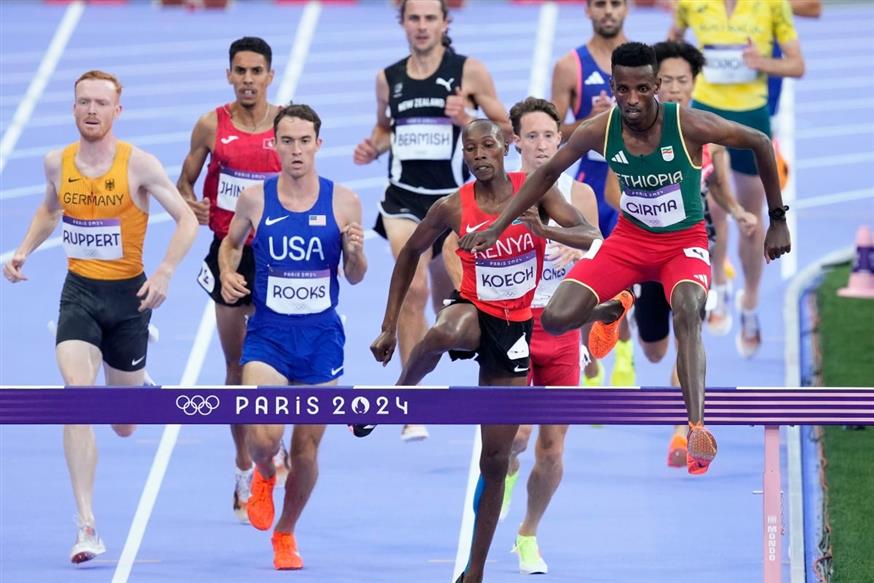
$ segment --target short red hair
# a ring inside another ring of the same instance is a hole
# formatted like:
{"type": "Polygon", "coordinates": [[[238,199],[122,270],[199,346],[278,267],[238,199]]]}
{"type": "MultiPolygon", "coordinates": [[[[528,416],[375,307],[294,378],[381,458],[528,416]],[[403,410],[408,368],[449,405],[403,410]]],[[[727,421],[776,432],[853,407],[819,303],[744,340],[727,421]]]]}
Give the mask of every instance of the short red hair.
{"type": "Polygon", "coordinates": [[[122,90],[122,86],[117,77],[109,73],[98,70],[92,70],[84,73],[74,82],[74,91],[80,82],[86,80],[102,80],[109,81],[114,84],[116,88],[117,96],[120,97],[122,90]]]}

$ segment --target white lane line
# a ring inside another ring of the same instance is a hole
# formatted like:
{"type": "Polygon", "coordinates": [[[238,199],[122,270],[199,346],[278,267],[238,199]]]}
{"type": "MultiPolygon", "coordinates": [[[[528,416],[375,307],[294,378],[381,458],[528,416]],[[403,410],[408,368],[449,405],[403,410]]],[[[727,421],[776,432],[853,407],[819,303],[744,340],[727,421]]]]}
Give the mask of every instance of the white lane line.
{"type": "Polygon", "coordinates": [[[874,109],[874,99],[870,98],[854,98],[838,100],[832,99],[810,101],[800,104],[796,108],[796,113],[821,113],[825,112],[830,113],[843,111],[864,109],[865,110],[874,109]]]}
{"type": "MultiPolygon", "coordinates": [[[[795,151],[796,140],[795,135],[795,79],[788,78],[784,80],[776,123],[778,137],[782,153],[789,169],[789,180],[782,193],[784,203],[791,207],[795,206],[797,195],[797,175],[795,151]]],[[[791,277],[796,273],[798,266],[798,252],[785,255],[780,262],[781,276],[785,280],[791,277]]],[[[790,212],[787,216],[787,225],[792,241],[800,241],[798,226],[797,213],[790,212]]]]}
{"type": "Polygon", "coordinates": [[[480,475],[479,461],[482,443],[480,426],[474,426],[474,441],[471,453],[468,476],[461,523],[458,538],[457,549],[452,578],[453,582],[458,578],[467,565],[471,548],[474,523],[473,501],[477,483],[480,475]]]}
{"type": "Polygon", "coordinates": [[[813,208],[868,198],[874,198],[874,188],[868,188],[864,189],[860,189],[806,198],[798,199],[795,204],[795,208],[800,210],[803,209],[813,208]]]}
{"type": "Polygon", "coordinates": [[[68,6],[35,75],[32,80],[23,99],[19,104],[9,126],[4,133],[0,145],[0,172],[1,174],[25,126],[29,121],[35,107],[55,70],[67,44],[84,12],[85,5],[82,1],[78,0],[68,6]]]}
{"type": "MultiPolygon", "coordinates": [[[[165,426],[133,519],[130,529],[112,579],[112,583],[126,583],[129,577],[140,546],[181,429],[179,424],[165,426]]],[[[180,383],[182,387],[195,386],[205,360],[207,350],[216,326],[215,312],[211,299],[205,306],[195,339],[194,345],[189,355],[180,383]]]]}
{"type": "MultiPolygon", "coordinates": [[[[805,67],[807,71],[830,71],[842,69],[857,69],[871,66],[871,59],[866,55],[859,56],[805,58],[805,67]]],[[[864,70],[857,73],[864,74],[864,70]]]]}
{"type": "Polygon", "coordinates": [[[844,154],[839,154],[828,156],[822,156],[806,159],[798,160],[795,166],[799,169],[809,169],[824,168],[845,165],[857,164],[865,162],[874,161],[874,151],[859,152],[844,154]]]}
{"type": "MultiPolygon", "coordinates": [[[[127,539],[123,553],[111,583],[126,583],[141,542],[179,433],[180,425],[167,425],[164,430],[154,461],[127,539]]],[[[280,102],[286,102],[292,98],[304,66],[317,25],[321,7],[319,2],[315,0],[306,5],[298,25],[288,67],[285,72],[280,86],[279,95],[280,102]]],[[[206,351],[214,333],[216,326],[213,303],[208,299],[180,386],[195,386],[206,355],[206,351]]]]}
{"type": "Polygon", "coordinates": [[[297,31],[290,55],[276,98],[281,105],[292,99],[296,91],[310,49],[321,10],[321,4],[317,1],[310,1],[305,7],[297,31]]]}
{"type": "Polygon", "coordinates": [[[558,6],[552,1],[548,1],[540,7],[534,55],[532,59],[531,72],[529,82],[528,95],[542,98],[546,96],[548,72],[553,50],[553,43],[558,15],[558,6]]]}
{"type": "Polygon", "coordinates": [[[795,136],[796,140],[807,139],[816,139],[834,137],[840,137],[856,135],[865,135],[869,136],[874,135],[874,123],[857,123],[855,124],[849,124],[829,125],[813,127],[805,129],[796,129],[795,136]]]}
{"type": "Polygon", "coordinates": [[[816,79],[804,79],[799,85],[797,89],[799,93],[814,93],[818,91],[827,91],[832,95],[841,90],[846,89],[850,89],[865,88],[874,86],[874,79],[866,75],[856,77],[824,78],[816,79]]]}

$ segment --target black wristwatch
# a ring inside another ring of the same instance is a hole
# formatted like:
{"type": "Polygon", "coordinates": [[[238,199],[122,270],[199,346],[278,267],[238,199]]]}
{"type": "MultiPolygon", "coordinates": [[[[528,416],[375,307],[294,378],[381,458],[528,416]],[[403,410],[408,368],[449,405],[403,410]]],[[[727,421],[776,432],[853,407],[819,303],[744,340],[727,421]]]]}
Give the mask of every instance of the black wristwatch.
{"type": "Polygon", "coordinates": [[[778,221],[786,221],[786,213],[789,209],[789,205],[782,205],[784,206],[771,209],[767,212],[771,220],[778,221]]]}

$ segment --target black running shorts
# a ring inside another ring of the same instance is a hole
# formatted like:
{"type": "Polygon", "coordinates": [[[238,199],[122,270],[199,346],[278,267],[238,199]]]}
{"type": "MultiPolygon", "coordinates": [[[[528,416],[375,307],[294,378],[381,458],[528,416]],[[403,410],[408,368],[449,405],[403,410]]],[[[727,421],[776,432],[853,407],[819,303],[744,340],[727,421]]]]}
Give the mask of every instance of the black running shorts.
{"type": "MultiPolygon", "coordinates": [[[[476,351],[450,350],[449,355],[452,360],[468,359],[475,358],[482,368],[519,377],[527,377],[530,365],[530,345],[532,334],[532,320],[520,321],[510,321],[492,316],[477,309],[478,319],[481,333],[480,345],[476,351]]],[[[450,299],[450,305],[457,303],[474,305],[470,301],[461,297],[456,290],[450,299]]]]}
{"type": "Polygon", "coordinates": [[[634,316],[640,339],[644,342],[656,342],[666,338],[670,332],[671,309],[667,301],[661,284],[657,282],[644,282],[639,285],[639,291],[634,306],[634,316]]]}
{"type": "MultiPolygon", "coordinates": [[[[383,222],[383,216],[392,218],[405,219],[418,223],[424,218],[428,211],[443,196],[424,195],[407,191],[390,183],[385,192],[384,198],[379,204],[379,213],[373,230],[384,238],[388,238],[383,222]]],[[[432,259],[439,257],[442,252],[444,242],[449,233],[449,231],[439,237],[432,247],[432,259]]]]}
{"type": "Polygon", "coordinates": [[[96,280],[68,272],[61,294],[56,337],[56,344],[69,340],[80,340],[99,347],[103,361],[113,368],[123,371],[136,371],[145,367],[149,332],[148,327],[152,310],[138,311],[141,301],[136,294],[147,279],[144,274],[126,280],[96,280]]]}

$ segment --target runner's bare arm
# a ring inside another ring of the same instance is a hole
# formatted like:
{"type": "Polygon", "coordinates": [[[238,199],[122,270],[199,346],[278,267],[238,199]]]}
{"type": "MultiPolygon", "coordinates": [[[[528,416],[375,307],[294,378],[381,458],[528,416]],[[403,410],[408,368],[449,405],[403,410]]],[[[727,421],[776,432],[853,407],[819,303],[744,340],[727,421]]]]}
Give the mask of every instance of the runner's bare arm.
{"type": "Polygon", "coordinates": [[[452,284],[454,289],[459,290],[463,276],[461,263],[459,258],[456,253],[458,246],[458,236],[455,232],[451,232],[447,236],[443,244],[441,256],[443,260],[444,266],[452,284]]]}
{"type": "Polygon", "coordinates": [[[251,290],[246,287],[246,281],[244,276],[237,272],[245,243],[251,231],[256,228],[260,221],[263,210],[263,185],[259,184],[244,189],[241,193],[236,205],[234,215],[228,227],[228,231],[219,248],[218,257],[219,277],[221,281],[221,293],[226,302],[233,303],[249,294],[251,290]]]}
{"type": "Polygon", "coordinates": [[[529,175],[519,191],[505,208],[499,217],[489,228],[466,235],[459,240],[459,247],[468,250],[481,250],[491,247],[508,225],[526,209],[538,203],[557,180],[561,174],[589,150],[602,152],[608,114],[604,113],[584,121],[572,135],[566,146],[560,149],[549,161],[529,175]]]}
{"type": "Polygon", "coordinates": [[[621,191],[618,179],[612,169],[608,168],[604,190],[604,198],[606,203],[611,207],[617,210],[620,210],[621,202],[621,191]]]}
{"type": "Polygon", "coordinates": [[[688,25],[685,14],[686,7],[682,5],[679,0],[675,0],[673,7],[673,15],[672,24],[667,35],[669,41],[682,41],[685,35],[688,25]]]}
{"type": "Polygon", "coordinates": [[[441,199],[431,207],[399,253],[392,273],[382,330],[395,330],[400,309],[416,270],[420,256],[434,244],[442,234],[451,229],[456,230],[458,226],[460,211],[459,195],[455,193],[441,199]]]}
{"type": "MultiPolygon", "coordinates": [[[[572,186],[571,195],[571,204],[581,212],[588,223],[594,227],[599,229],[599,220],[597,202],[594,192],[591,187],[584,183],[579,181],[574,181],[572,186]]],[[[563,266],[572,261],[578,260],[582,258],[584,254],[581,250],[564,245],[558,244],[553,246],[553,258],[557,263],[558,266],[563,266]]]]}
{"type": "Polygon", "coordinates": [[[359,195],[347,188],[335,183],[334,194],[334,199],[337,210],[337,214],[340,218],[339,224],[342,235],[343,257],[343,273],[348,282],[353,285],[363,281],[367,268],[367,263],[364,251],[364,242],[365,234],[362,225],[362,208],[359,195]]]}
{"type": "Polygon", "coordinates": [[[599,230],[588,222],[580,210],[566,200],[554,186],[547,193],[541,201],[541,206],[546,212],[560,227],[541,225],[538,235],[573,248],[586,250],[590,247],[593,240],[604,238],[599,230]]]}
{"type": "Polygon", "coordinates": [[[192,209],[199,223],[204,225],[208,224],[209,216],[209,199],[198,200],[194,190],[194,186],[202,170],[204,164],[214,144],[217,120],[215,112],[211,111],[203,115],[197,122],[192,132],[190,143],[190,149],[183,163],[181,172],[177,182],[177,187],[180,193],[192,209]]]}
{"type": "Polygon", "coordinates": [[[796,39],[779,43],[783,55],[776,58],[760,53],[758,48],[752,44],[744,50],[744,62],[752,69],[776,77],[789,77],[798,78],[804,76],[805,66],[799,41],[796,39]]]}
{"type": "MultiPolygon", "coordinates": [[[[782,209],[784,205],[780,188],[776,162],[771,140],[762,132],[724,119],[709,112],[684,108],[682,112],[683,119],[682,126],[685,139],[694,144],[714,143],[733,148],[753,150],[764,187],[769,210],[782,209]]],[[[765,238],[764,252],[767,262],[791,251],[790,234],[785,220],[772,219],[765,238]]]]}
{"type": "Polygon", "coordinates": [[[189,250],[196,236],[198,224],[194,214],[167,175],[163,166],[156,157],[137,148],[133,148],[130,159],[128,172],[132,183],[139,185],[139,192],[153,196],[175,222],[176,226],[162,261],[143,285],[137,295],[143,299],[140,310],[160,307],[166,297],[170,279],[178,265],[189,250]]]}
{"type": "Polygon", "coordinates": [[[595,100],[591,111],[586,118],[565,123],[567,112],[573,108],[580,97],[578,93],[578,85],[580,72],[576,54],[572,51],[560,59],[556,64],[553,71],[552,88],[552,101],[556,106],[561,122],[560,131],[562,135],[562,143],[566,142],[572,134],[585,120],[593,117],[609,109],[613,103],[612,99],[604,90],[595,100]]]}
{"type": "Polygon", "coordinates": [[[551,87],[551,95],[550,99],[555,106],[561,122],[560,129],[564,141],[572,134],[580,122],[576,121],[569,123],[565,123],[568,112],[572,111],[577,95],[577,66],[573,53],[568,53],[557,61],[553,69],[551,87]]]}
{"type": "Polygon", "coordinates": [[[377,121],[370,136],[357,145],[353,154],[353,162],[358,165],[368,164],[379,157],[383,153],[389,150],[391,142],[391,123],[387,113],[389,97],[389,90],[387,81],[384,71],[380,70],[377,75],[376,80],[377,114],[377,121]]]}
{"type": "Polygon", "coordinates": [[[812,18],[820,18],[822,11],[822,4],[821,0],[790,0],[790,3],[793,14],[797,16],[812,18]]]}
{"type": "MultiPolygon", "coordinates": [[[[488,118],[500,126],[507,140],[511,140],[513,135],[512,129],[506,109],[498,97],[493,79],[483,63],[473,57],[468,57],[464,64],[462,86],[462,93],[478,104],[488,118]]],[[[473,119],[467,119],[467,124],[473,119]]]]}
{"type": "Polygon", "coordinates": [[[709,148],[714,170],[708,180],[708,191],[713,201],[733,217],[742,233],[746,236],[751,236],[754,232],[758,222],[756,215],[745,210],[733,195],[730,180],[730,168],[729,155],[724,146],[710,143],[709,148]]]}
{"type": "Polygon", "coordinates": [[[55,229],[63,213],[58,198],[58,193],[56,184],[60,177],[62,150],[55,150],[48,153],[44,159],[44,170],[46,182],[45,198],[37,208],[23,240],[14,253],[10,260],[5,263],[3,269],[5,277],[12,283],[28,279],[22,272],[22,268],[28,256],[46,240],[55,229]]]}
{"type": "Polygon", "coordinates": [[[571,193],[571,203],[576,209],[580,211],[588,223],[594,227],[599,229],[599,219],[596,196],[592,188],[588,185],[582,182],[574,180],[571,193]]]}

